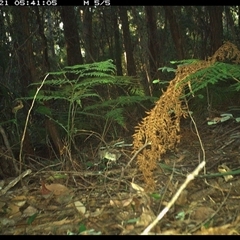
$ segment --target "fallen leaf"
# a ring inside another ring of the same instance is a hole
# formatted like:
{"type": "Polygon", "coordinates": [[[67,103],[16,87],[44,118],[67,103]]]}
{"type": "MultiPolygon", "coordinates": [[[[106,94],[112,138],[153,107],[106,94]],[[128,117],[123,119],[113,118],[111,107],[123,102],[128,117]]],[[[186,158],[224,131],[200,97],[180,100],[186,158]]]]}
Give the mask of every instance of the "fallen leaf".
{"type": "Polygon", "coordinates": [[[8,204],[8,210],[7,208],[8,213],[8,217],[10,218],[20,216],[21,214],[20,209],[19,211],[20,207],[15,204],[11,203],[8,204]]]}
{"type": "Polygon", "coordinates": [[[213,208],[207,207],[201,206],[203,207],[199,207],[192,211],[194,212],[191,215],[191,219],[201,221],[203,221],[210,217],[211,217],[212,214],[216,212],[212,209],[213,208]]]}
{"type": "Polygon", "coordinates": [[[53,194],[57,196],[69,193],[70,191],[67,187],[61,184],[49,184],[51,185],[46,185],[46,188],[52,192],[53,192],[53,194]]]}
{"type": "Polygon", "coordinates": [[[37,213],[39,211],[37,209],[31,206],[28,207],[24,210],[23,215],[25,217],[29,217],[37,213]]]}
{"type": "Polygon", "coordinates": [[[86,208],[83,203],[79,201],[75,201],[74,204],[76,208],[79,213],[84,214],[86,213],[86,208]]]}
{"type": "Polygon", "coordinates": [[[21,196],[17,196],[11,199],[11,202],[18,206],[18,207],[22,207],[26,202],[27,199],[26,196],[22,195],[21,196]]]}
{"type": "Polygon", "coordinates": [[[150,209],[145,209],[142,213],[140,217],[139,218],[139,219],[136,224],[137,227],[147,227],[151,222],[155,220],[156,217],[155,216],[152,210],[150,209]]]}
{"type": "Polygon", "coordinates": [[[144,189],[138,185],[132,182],[131,185],[131,186],[135,191],[140,192],[144,192],[144,189]]]}
{"type": "Polygon", "coordinates": [[[236,230],[232,228],[230,224],[228,224],[218,227],[211,227],[207,229],[203,228],[199,231],[197,231],[197,232],[193,234],[196,235],[234,235],[239,234],[236,230]]]}
{"type": "Polygon", "coordinates": [[[56,202],[57,202],[61,204],[65,204],[69,203],[72,199],[74,195],[68,192],[65,193],[57,196],[56,195],[56,200],[55,198],[56,202]]]}
{"type": "Polygon", "coordinates": [[[41,193],[44,198],[48,198],[52,195],[56,196],[65,195],[66,195],[66,198],[62,199],[58,198],[58,201],[61,203],[65,203],[68,201],[64,201],[67,199],[67,195],[69,195],[70,191],[67,187],[61,184],[51,184],[49,185],[45,184],[42,180],[41,185],[41,193]]]}
{"type": "Polygon", "coordinates": [[[47,189],[44,182],[42,180],[41,183],[41,190],[40,188],[41,194],[42,196],[47,199],[48,198],[52,195],[52,194],[51,190],[47,189]]]}
{"type": "Polygon", "coordinates": [[[116,199],[110,200],[110,205],[114,207],[126,207],[130,205],[132,203],[133,199],[134,198],[130,198],[122,200],[121,201],[116,199]]]}

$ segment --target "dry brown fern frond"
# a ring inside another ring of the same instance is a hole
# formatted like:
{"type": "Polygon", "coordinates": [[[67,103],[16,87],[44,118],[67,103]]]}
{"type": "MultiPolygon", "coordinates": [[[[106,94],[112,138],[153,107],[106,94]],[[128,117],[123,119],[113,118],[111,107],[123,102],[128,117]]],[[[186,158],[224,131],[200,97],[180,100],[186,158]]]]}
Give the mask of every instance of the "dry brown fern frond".
{"type": "MultiPolygon", "coordinates": [[[[162,155],[168,150],[174,149],[180,140],[180,119],[183,117],[187,117],[187,110],[182,101],[184,94],[184,90],[187,85],[191,86],[190,82],[184,82],[183,80],[191,74],[195,73],[200,70],[210,67],[218,61],[222,61],[227,59],[236,62],[240,63],[240,53],[236,46],[227,41],[223,46],[219,48],[211,58],[193,63],[192,64],[179,66],[177,69],[175,78],[171,80],[167,89],[156,103],[155,107],[153,108],[136,128],[135,133],[133,136],[133,150],[135,152],[142,148],[146,142],[150,143],[145,147],[137,157],[137,163],[142,173],[148,188],[154,189],[155,185],[153,177],[153,171],[156,167],[157,161],[159,161],[162,155]]],[[[197,79],[193,81],[200,81],[201,83],[202,79],[197,79]]]]}
{"type": "Polygon", "coordinates": [[[180,132],[180,120],[182,116],[186,116],[186,112],[183,107],[180,99],[184,86],[176,88],[176,83],[178,82],[178,78],[171,81],[167,91],[163,93],[163,94],[154,107],[137,127],[133,139],[134,151],[142,147],[146,141],[150,143],[137,157],[137,162],[140,170],[142,171],[144,179],[148,186],[154,188],[155,184],[153,179],[152,172],[155,168],[158,160],[168,149],[173,149],[180,140],[179,130],[180,132]]]}
{"type": "Polygon", "coordinates": [[[211,59],[211,60],[215,62],[218,61],[230,60],[232,62],[236,64],[239,64],[240,62],[240,52],[237,47],[237,46],[228,41],[227,41],[215,52],[211,59]]]}

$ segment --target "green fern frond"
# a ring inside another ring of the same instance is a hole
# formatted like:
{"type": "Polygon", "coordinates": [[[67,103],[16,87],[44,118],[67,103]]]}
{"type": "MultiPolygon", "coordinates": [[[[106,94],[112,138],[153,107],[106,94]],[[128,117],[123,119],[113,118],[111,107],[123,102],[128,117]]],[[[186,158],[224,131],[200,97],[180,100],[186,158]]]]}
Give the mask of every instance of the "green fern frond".
{"type": "Polygon", "coordinates": [[[145,93],[143,87],[140,83],[140,80],[137,78],[132,77],[128,76],[119,76],[115,77],[116,80],[118,85],[121,86],[123,86],[128,92],[131,95],[145,96],[145,93]]]}
{"type": "Polygon", "coordinates": [[[121,108],[116,108],[114,109],[113,109],[107,112],[105,116],[107,118],[105,119],[110,119],[115,121],[116,122],[121,126],[124,126],[125,124],[125,120],[123,116],[123,110],[125,109],[121,108]]]}
{"type": "MultiPolygon", "coordinates": [[[[75,119],[86,119],[89,117],[104,120],[110,119],[124,127],[125,123],[124,116],[125,107],[134,104],[138,104],[143,101],[149,100],[154,101],[158,99],[144,95],[143,88],[140,83],[139,79],[126,76],[115,76],[116,67],[113,64],[112,60],[108,60],[108,61],[79,65],[65,67],[58,72],[51,72],[48,79],[44,82],[45,88],[40,90],[35,100],[41,104],[45,101],[58,100],[51,102],[51,113],[56,119],[56,123],[64,128],[69,135],[74,134],[72,131],[76,125],[81,125],[82,120],[76,124],[75,119]],[[126,96],[119,96],[118,89],[122,89],[126,96]],[[68,79],[69,73],[74,75],[75,79],[68,79]],[[118,97],[114,98],[114,93],[115,89],[118,97]],[[82,107],[82,100],[86,100],[84,105],[82,107]],[[102,88],[95,88],[99,86],[102,88]]],[[[23,99],[28,100],[33,99],[35,92],[31,92],[29,97],[23,99]]],[[[38,86],[42,83],[34,83],[30,86],[38,86]]],[[[44,111],[38,111],[38,113],[46,115],[44,111]]]]}
{"type": "Polygon", "coordinates": [[[101,77],[91,78],[85,79],[79,83],[78,87],[92,87],[101,85],[106,84],[116,84],[115,78],[111,76],[110,75],[107,79],[106,77],[102,78],[101,77]]]}
{"type": "Polygon", "coordinates": [[[186,96],[190,95],[192,93],[195,93],[200,90],[204,88],[210,84],[215,84],[219,82],[220,81],[225,81],[228,79],[232,79],[234,78],[239,79],[240,77],[240,69],[239,65],[220,62],[217,62],[212,65],[206,68],[204,68],[186,77],[180,84],[185,84],[190,81],[191,87],[191,93],[190,93],[186,94],[186,96]]]}
{"type": "MultiPolygon", "coordinates": [[[[64,70],[69,71],[67,72],[78,74],[82,73],[83,75],[87,74],[87,72],[91,71],[91,72],[95,71],[98,74],[101,72],[107,72],[110,74],[111,74],[115,73],[116,69],[115,65],[114,65],[112,60],[106,60],[108,61],[104,61],[95,63],[79,65],[69,66],[65,67],[64,70]]],[[[94,75],[97,76],[99,76],[98,75],[94,75]]]]}
{"type": "Polygon", "coordinates": [[[149,101],[154,102],[158,100],[160,98],[148,96],[119,96],[119,97],[114,100],[119,104],[119,105],[125,107],[123,106],[128,106],[134,104],[144,101],[151,100],[149,101]]]}
{"type": "MultiPolygon", "coordinates": [[[[65,79],[60,78],[58,79],[49,79],[44,82],[44,85],[53,86],[60,86],[66,84],[67,80],[65,79]]],[[[28,86],[36,86],[41,85],[41,82],[35,82],[37,83],[32,83],[28,86]]]]}
{"type": "Polygon", "coordinates": [[[100,103],[90,105],[90,106],[85,107],[83,111],[86,112],[99,109],[109,108],[109,109],[113,108],[117,106],[126,107],[124,106],[129,106],[135,104],[139,104],[137,103],[147,100],[151,100],[149,101],[155,102],[158,98],[147,96],[141,97],[143,96],[120,96],[115,99],[107,100],[106,100],[100,103]]]}
{"type": "MultiPolygon", "coordinates": [[[[54,96],[38,95],[37,98],[38,101],[41,102],[53,100],[57,100],[60,99],[64,100],[68,100],[69,99],[65,97],[58,95],[60,96],[54,95],[54,96]]],[[[27,100],[31,100],[34,98],[30,97],[25,97],[23,98],[19,98],[22,99],[27,100]]]]}
{"type": "Polygon", "coordinates": [[[240,80],[239,78],[238,83],[234,84],[231,86],[230,85],[230,90],[235,91],[240,91],[240,80]]]}
{"type": "Polygon", "coordinates": [[[107,73],[102,72],[98,71],[99,72],[95,71],[90,71],[92,72],[86,72],[81,76],[84,77],[109,77],[109,74],[107,73]]]}

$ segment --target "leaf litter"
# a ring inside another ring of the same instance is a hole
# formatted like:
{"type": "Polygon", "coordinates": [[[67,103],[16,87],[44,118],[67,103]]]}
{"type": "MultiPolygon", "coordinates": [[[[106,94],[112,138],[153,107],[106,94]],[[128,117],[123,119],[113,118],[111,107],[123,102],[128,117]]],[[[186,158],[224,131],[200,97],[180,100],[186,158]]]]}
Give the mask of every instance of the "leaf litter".
{"type": "MultiPolygon", "coordinates": [[[[183,128],[182,133],[182,140],[176,151],[168,152],[160,162],[158,168],[153,172],[157,188],[153,192],[149,192],[145,185],[134,161],[125,169],[129,159],[124,155],[117,161],[121,164],[114,162],[111,167],[104,169],[84,169],[73,171],[54,171],[50,169],[36,172],[28,170],[26,175],[22,175],[24,185],[22,186],[18,177],[16,181],[5,179],[3,184],[1,181],[0,200],[0,234],[57,235],[139,235],[155,220],[158,215],[168,204],[187,177],[199,163],[199,144],[195,134],[183,128]]],[[[233,129],[237,127],[226,124],[224,128],[224,140],[215,129],[206,132],[202,130],[202,140],[205,146],[206,156],[206,164],[204,172],[202,171],[188,184],[175,203],[148,233],[150,235],[220,235],[238,235],[240,230],[240,207],[239,203],[240,193],[240,183],[239,174],[234,173],[238,170],[240,138],[231,138],[233,129]],[[231,178],[227,178],[221,173],[235,171],[231,178]],[[223,165],[226,170],[222,172],[223,165]]]]}

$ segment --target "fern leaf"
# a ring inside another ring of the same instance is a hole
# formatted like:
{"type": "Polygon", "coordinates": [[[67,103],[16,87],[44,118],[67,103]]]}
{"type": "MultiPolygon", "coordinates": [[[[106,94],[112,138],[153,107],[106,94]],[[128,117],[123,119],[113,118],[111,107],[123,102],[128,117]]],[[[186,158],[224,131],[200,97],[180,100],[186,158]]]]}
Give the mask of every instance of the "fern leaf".
{"type": "Polygon", "coordinates": [[[120,125],[123,126],[125,125],[125,121],[123,115],[123,108],[116,108],[107,112],[106,117],[108,119],[110,119],[116,122],[120,125]]]}

